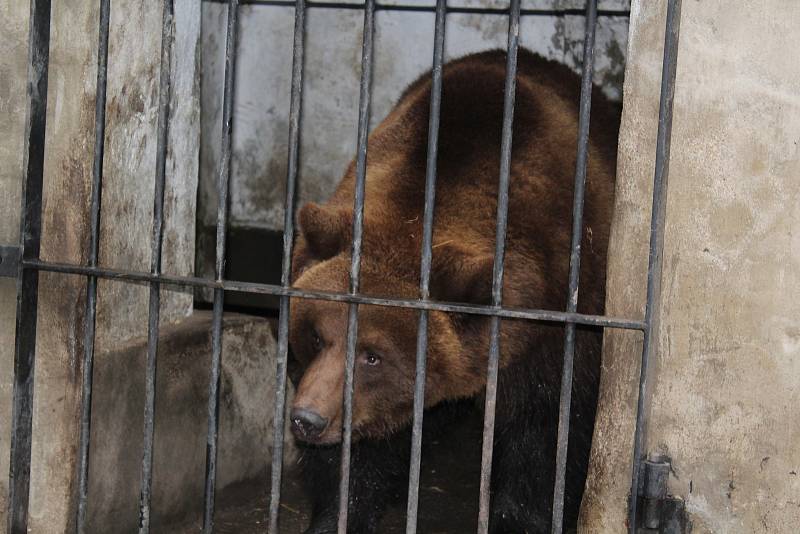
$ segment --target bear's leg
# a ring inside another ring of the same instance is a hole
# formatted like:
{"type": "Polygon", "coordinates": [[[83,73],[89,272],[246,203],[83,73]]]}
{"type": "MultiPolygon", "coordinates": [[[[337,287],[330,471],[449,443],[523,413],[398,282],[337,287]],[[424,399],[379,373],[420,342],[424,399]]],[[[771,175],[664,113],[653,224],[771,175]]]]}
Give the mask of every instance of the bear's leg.
{"type": "MultiPolygon", "coordinates": [[[[378,532],[379,523],[388,504],[402,497],[407,480],[409,456],[408,436],[400,435],[378,442],[363,440],[353,443],[351,454],[350,489],[349,494],[348,534],[372,534],[378,532]]],[[[307,493],[312,497],[312,520],[305,534],[328,534],[337,532],[341,447],[318,447],[302,446],[301,466],[307,493]]]]}
{"type": "MultiPolygon", "coordinates": [[[[502,420],[498,411],[492,470],[492,491],[490,533],[495,534],[533,534],[550,533],[555,476],[557,416],[548,417],[542,414],[519,415],[525,413],[523,408],[504,413],[516,414],[515,421],[502,420]]],[[[574,407],[570,431],[565,485],[564,528],[567,533],[576,526],[588,462],[592,418],[574,407]]]]}
{"type": "Polygon", "coordinates": [[[305,534],[318,534],[335,533],[337,525],[338,487],[339,479],[338,468],[341,451],[340,447],[323,448],[310,446],[298,442],[298,447],[301,453],[299,464],[306,493],[311,501],[312,511],[311,523],[305,534]]]}
{"type": "Polygon", "coordinates": [[[496,429],[492,468],[490,534],[536,534],[550,532],[554,471],[553,465],[555,457],[554,449],[550,444],[555,442],[553,433],[539,425],[529,426],[523,423],[510,428],[501,428],[499,424],[496,429]]]}

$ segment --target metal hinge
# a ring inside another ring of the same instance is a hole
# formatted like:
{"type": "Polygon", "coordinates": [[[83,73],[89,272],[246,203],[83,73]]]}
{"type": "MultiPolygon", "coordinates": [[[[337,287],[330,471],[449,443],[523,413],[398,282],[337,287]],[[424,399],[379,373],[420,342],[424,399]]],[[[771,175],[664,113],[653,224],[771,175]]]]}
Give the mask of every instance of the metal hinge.
{"type": "Polygon", "coordinates": [[[19,264],[21,256],[19,246],[0,245],[0,277],[16,278],[18,276],[19,268],[19,264]]]}
{"type": "Polygon", "coordinates": [[[667,494],[668,481],[671,470],[671,462],[668,457],[661,455],[651,455],[648,459],[643,461],[642,474],[638,490],[638,517],[637,534],[691,534],[691,524],[686,513],[684,500],[667,494]]]}

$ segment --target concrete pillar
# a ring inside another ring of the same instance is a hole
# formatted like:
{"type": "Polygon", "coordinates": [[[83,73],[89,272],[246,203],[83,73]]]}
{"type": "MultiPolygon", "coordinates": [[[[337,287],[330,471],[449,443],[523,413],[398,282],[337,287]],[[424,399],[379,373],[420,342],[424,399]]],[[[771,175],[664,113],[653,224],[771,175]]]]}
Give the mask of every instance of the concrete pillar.
{"type": "MultiPolygon", "coordinates": [[[[793,50],[800,35],[800,4],[788,0],[742,1],[734,8],[723,0],[683,2],[667,210],[658,349],[653,370],[646,451],[669,454],[674,465],[669,492],[684,499],[696,533],[726,532],[737,533],[793,532],[800,521],[800,367],[800,298],[800,152],[800,68],[793,50]]],[[[666,0],[633,2],[625,83],[616,204],[610,253],[607,312],[613,316],[643,316],[648,231],[666,0]]],[[[591,474],[582,511],[582,532],[615,533],[623,531],[629,486],[633,419],[642,335],[611,331],[606,335],[600,405],[593,447],[591,474]]]]}
{"type": "MultiPolygon", "coordinates": [[[[161,18],[161,5],[123,0],[112,2],[110,38],[106,146],[100,261],[102,265],[148,271],[152,214],[161,18]]],[[[94,137],[94,111],[98,32],[98,3],[54,3],[52,10],[42,248],[42,257],[50,261],[85,263],[88,246],[88,205],[94,137]]],[[[85,293],[83,278],[43,273],[41,277],[39,307],[31,485],[30,528],[37,533],[66,531],[73,520],[77,440],[85,293]]],[[[195,204],[199,131],[199,91],[196,60],[200,28],[200,5],[190,0],[176,1],[176,39],[173,71],[172,128],[166,179],[164,269],[170,273],[187,275],[193,273],[195,204]]],[[[17,243],[19,192],[22,180],[22,153],[29,8],[27,2],[12,2],[2,6],[1,93],[3,134],[1,142],[2,242],[17,243]]],[[[144,333],[146,326],[147,292],[143,287],[101,282],[98,303],[98,351],[144,333]]],[[[8,423],[13,345],[15,289],[12,281],[4,281],[0,287],[3,295],[0,325],[2,360],[0,421],[8,423]]],[[[184,293],[164,292],[162,315],[165,324],[191,313],[191,296],[184,293]]],[[[5,500],[9,434],[5,429],[0,437],[0,494],[5,500]]]]}

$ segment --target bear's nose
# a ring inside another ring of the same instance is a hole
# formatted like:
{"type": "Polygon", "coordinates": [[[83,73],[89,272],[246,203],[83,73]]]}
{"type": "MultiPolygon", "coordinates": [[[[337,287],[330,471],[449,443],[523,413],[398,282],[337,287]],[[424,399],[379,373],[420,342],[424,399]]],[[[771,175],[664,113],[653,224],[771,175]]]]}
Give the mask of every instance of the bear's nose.
{"type": "Polygon", "coordinates": [[[294,408],[290,415],[292,423],[292,427],[294,432],[298,437],[303,438],[312,439],[318,437],[327,426],[328,420],[311,409],[303,408],[294,408]]]}

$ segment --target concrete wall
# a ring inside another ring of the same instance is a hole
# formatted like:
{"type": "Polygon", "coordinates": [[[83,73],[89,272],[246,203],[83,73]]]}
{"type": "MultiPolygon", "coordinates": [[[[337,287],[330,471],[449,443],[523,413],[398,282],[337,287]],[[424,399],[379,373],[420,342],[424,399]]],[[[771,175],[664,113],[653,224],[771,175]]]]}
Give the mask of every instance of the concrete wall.
{"type": "MultiPolygon", "coordinates": [[[[653,372],[646,451],[670,454],[675,469],[669,491],[685,500],[696,533],[740,533],[795,532],[800,521],[800,336],[797,319],[800,315],[800,152],[800,66],[791,51],[800,37],[800,4],[791,0],[743,1],[734,9],[725,0],[683,1],[667,210],[658,349],[653,372]]],[[[641,316],[643,310],[649,217],[666,1],[634,1],[625,82],[616,207],[609,271],[608,313],[620,316],[641,316]]],[[[630,452],[641,335],[615,332],[606,337],[600,412],[595,435],[591,477],[583,509],[583,529],[588,532],[622,532],[630,474],[630,452]]]]}
{"type": "MultiPolygon", "coordinates": [[[[125,0],[112,3],[105,167],[100,260],[103,265],[148,270],[155,168],[155,139],[161,7],[125,0]]],[[[94,115],[98,13],[96,3],[53,3],[44,192],[42,258],[54,261],[85,263],[88,246],[88,208],[94,140],[94,115]]],[[[40,283],[30,527],[34,532],[60,532],[72,519],[81,366],[85,283],[78,277],[43,274],[40,283]]],[[[199,91],[196,60],[200,27],[200,5],[190,0],[176,1],[176,37],[172,115],[173,131],[168,162],[164,269],[175,274],[192,274],[199,129],[199,91]]],[[[22,166],[29,3],[12,1],[1,6],[3,42],[0,46],[0,128],[0,188],[0,242],[17,243],[19,195],[23,176],[22,166]]],[[[100,283],[98,303],[98,350],[144,333],[146,323],[147,291],[140,286],[100,283]]],[[[5,514],[14,323],[15,291],[13,281],[5,280],[0,287],[0,378],[0,459],[0,514],[5,514]]],[[[165,323],[187,316],[191,310],[191,295],[164,292],[162,313],[165,323]]]]}
{"type": "MultiPolygon", "coordinates": [[[[233,226],[282,230],[288,143],[288,122],[294,10],[286,7],[244,6],[240,10],[240,31],[235,98],[233,167],[230,218],[233,226]]],[[[326,200],[355,152],[363,15],[359,10],[308,9],[307,13],[304,100],[302,123],[299,202],[326,200]]],[[[372,117],[373,127],[388,113],[405,87],[430,68],[432,59],[434,14],[379,11],[376,16],[372,117]]],[[[208,1],[203,7],[202,153],[199,204],[199,218],[202,225],[214,225],[216,213],[216,181],[220,148],[222,85],[224,62],[226,7],[208,1]]],[[[582,55],[584,24],[582,16],[527,16],[522,19],[521,37],[523,46],[578,69],[582,55]]],[[[445,56],[452,59],[476,51],[506,47],[507,17],[502,15],[478,15],[450,14],[447,19],[445,56]]],[[[628,23],[625,17],[599,18],[597,37],[597,79],[611,96],[620,96],[628,23]]],[[[524,3],[526,8],[583,7],[581,0],[545,0],[524,3]]],[[[508,2],[490,0],[450,1],[451,6],[465,5],[504,7],[508,2]]],[[[601,0],[601,8],[626,9],[630,0],[601,0]]],[[[432,0],[420,0],[419,5],[436,5],[432,0]]]]}
{"type": "MultiPolygon", "coordinates": [[[[102,214],[100,264],[145,271],[149,269],[155,165],[161,8],[125,0],[113,4],[110,30],[106,152],[102,214]]],[[[53,4],[42,248],[42,258],[55,261],[85,262],[88,241],[88,209],[93,141],[98,15],[96,4],[53,4]]],[[[71,520],[81,364],[83,354],[82,331],[85,284],[79,277],[44,274],[41,278],[37,356],[34,433],[30,523],[33,530],[54,531],[71,520]]],[[[182,210],[175,210],[174,193],[195,188],[197,163],[195,69],[179,70],[180,62],[175,61],[171,128],[188,140],[171,146],[165,214],[164,268],[181,275],[192,272],[194,209],[193,197],[184,194],[182,210]]],[[[106,282],[99,284],[97,350],[144,333],[146,327],[147,288],[106,282]]],[[[176,57],[194,57],[199,35],[199,7],[189,0],[176,2],[176,57]]],[[[191,312],[190,296],[165,291],[162,306],[165,322],[175,321],[191,312]]]]}
{"type": "MultiPolygon", "coordinates": [[[[156,133],[162,12],[160,3],[143,5],[138,2],[119,2],[112,7],[110,26],[106,153],[100,259],[104,265],[142,271],[149,271],[152,219],[153,187],[156,164],[156,133]]],[[[199,130],[199,64],[200,7],[192,0],[180,0],[175,3],[175,40],[172,69],[172,102],[164,208],[165,221],[162,268],[167,273],[183,275],[193,273],[199,130]]],[[[98,305],[98,343],[116,342],[145,333],[149,293],[147,288],[102,281],[100,285],[98,305]]],[[[166,321],[173,322],[189,315],[192,308],[192,297],[189,293],[163,292],[161,313],[166,321]]]]}
{"type": "MultiPolygon", "coordinates": [[[[114,1],[111,10],[105,157],[100,240],[100,265],[139,271],[149,271],[155,167],[161,21],[161,5],[127,0],[114,1]]],[[[148,287],[101,280],[99,285],[90,467],[89,530],[93,532],[134,532],[138,522],[148,287]]],[[[42,256],[49,261],[85,263],[88,247],[88,213],[94,142],[94,120],[98,13],[96,3],[53,3],[44,188],[42,256]]],[[[29,531],[39,533],[72,532],[76,506],[78,422],[83,355],[85,285],[84,278],[43,273],[40,284],[34,407],[29,531]]],[[[191,291],[162,291],[154,455],[153,515],[155,524],[169,531],[165,523],[196,514],[202,502],[206,441],[211,319],[209,312],[193,312],[191,291]]],[[[275,343],[267,320],[226,314],[224,325],[217,487],[265,474],[268,469],[272,430],[275,343]]],[[[167,274],[193,274],[200,128],[199,73],[200,4],[194,0],[176,0],[170,136],[166,176],[163,269],[167,274]]],[[[22,171],[28,26],[28,3],[18,2],[0,6],[0,193],[0,243],[17,244],[22,171]]],[[[0,525],[6,522],[16,288],[12,279],[0,279],[0,525]]],[[[292,466],[295,455],[288,432],[285,461],[292,466]]]]}

